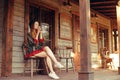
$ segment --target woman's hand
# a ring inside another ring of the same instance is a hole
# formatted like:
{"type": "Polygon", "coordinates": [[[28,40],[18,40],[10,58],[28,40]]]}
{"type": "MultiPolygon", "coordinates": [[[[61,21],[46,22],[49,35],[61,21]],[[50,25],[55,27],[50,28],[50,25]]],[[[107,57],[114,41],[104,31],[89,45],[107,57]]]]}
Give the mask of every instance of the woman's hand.
{"type": "Polygon", "coordinates": [[[39,25],[38,29],[38,33],[37,31],[38,35],[40,33],[41,35],[42,32],[42,30],[39,25]]]}
{"type": "Polygon", "coordinates": [[[44,38],[42,36],[42,30],[40,26],[38,28],[38,36],[40,33],[40,39],[44,38]]]}

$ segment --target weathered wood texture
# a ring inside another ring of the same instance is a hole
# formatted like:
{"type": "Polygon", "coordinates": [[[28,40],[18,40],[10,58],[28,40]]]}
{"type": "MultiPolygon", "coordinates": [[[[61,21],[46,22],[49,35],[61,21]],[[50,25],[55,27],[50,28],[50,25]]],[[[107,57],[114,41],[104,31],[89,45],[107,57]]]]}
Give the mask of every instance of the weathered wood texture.
{"type": "Polygon", "coordinates": [[[78,80],[82,79],[83,80],[94,80],[94,76],[92,72],[91,71],[91,56],[90,41],[90,35],[91,37],[90,32],[90,24],[91,26],[90,19],[90,1],[88,0],[79,0],[79,10],[80,14],[79,12],[80,18],[80,57],[79,55],[80,59],[80,70],[78,74],[79,78],[78,76],[78,80]]]}
{"type": "Polygon", "coordinates": [[[91,37],[90,32],[90,5],[89,1],[85,0],[79,0],[80,2],[79,1],[80,6],[79,4],[80,15],[79,13],[80,17],[80,71],[83,72],[81,71],[87,72],[91,71],[91,55],[90,51],[91,53],[90,44],[90,35],[91,37]]]}
{"type": "MultiPolygon", "coordinates": [[[[111,21],[110,19],[105,17],[99,13],[93,10],[92,9],[91,14],[95,14],[96,13],[97,14],[97,18],[93,17],[91,17],[91,23],[96,25],[96,39],[98,39],[99,39],[99,35],[97,34],[98,32],[97,28],[98,29],[99,28],[103,28],[108,29],[109,33],[108,37],[109,35],[109,43],[111,43],[110,39],[111,41],[111,36],[110,38],[111,35],[110,30],[111,26],[110,28],[111,24],[110,20],[111,21]],[[104,26],[101,26],[102,24],[104,26]],[[100,23],[101,25],[99,25],[100,23]]],[[[92,59],[92,65],[94,68],[94,65],[101,66],[99,60],[98,55],[99,57],[98,51],[99,53],[99,47],[98,42],[99,44],[98,40],[97,41],[96,43],[91,43],[91,47],[90,45],[92,56],[91,55],[92,59]]],[[[110,44],[109,46],[110,50],[112,50],[110,44]]],[[[92,25],[91,26],[92,28],[92,25]]]]}
{"type": "Polygon", "coordinates": [[[4,0],[2,0],[0,3],[1,7],[0,5],[0,76],[1,74],[1,69],[2,57],[2,32],[3,20],[3,13],[4,15],[3,10],[4,6],[3,8],[4,4],[4,0]]]}
{"type": "Polygon", "coordinates": [[[24,68],[23,64],[24,66],[23,59],[24,61],[23,56],[23,55],[21,47],[23,42],[24,42],[24,8],[25,10],[24,5],[25,1],[23,0],[14,0],[14,18],[13,22],[14,20],[13,25],[13,47],[12,51],[13,49],[12,58],[12,73],[23,73],[23,68],[24,70],[23,66],[24,68]]]}
{"type": "Polygon", "coordinates": [[[3,21],[2,34],[2,62],[1,73],[2,71],[1,76],[11,76],[12,70],[12,43],[13,39],[12,41],[13,27],[13,18],[14,4],[14,0],[4,0],[4,10],[3,19],[4,23],[3,21]]]}

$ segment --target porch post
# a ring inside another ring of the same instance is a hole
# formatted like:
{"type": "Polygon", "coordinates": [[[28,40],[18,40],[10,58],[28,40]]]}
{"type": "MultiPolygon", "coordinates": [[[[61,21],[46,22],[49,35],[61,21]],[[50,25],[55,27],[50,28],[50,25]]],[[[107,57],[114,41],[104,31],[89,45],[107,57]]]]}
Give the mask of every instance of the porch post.
{"type": "Polygon", "coordinates": [[[3,22],[4,20],[3,24],[2,35],[2,65],[1,69],[2,67],[1,72],[1,76],[7,77],[5,76],[10,76],[12,72],[12,45],[13,35],[12,37],[13,31],[13,13],[14,9],[13,11],[14,7],[14,0],[4,0],[4,17],[3,22]]]}
{"type": "Polygon", "coordinates": [[[118,42],[119,46],[119,65],[118,70],[118,74],[120,74],[120,6],[116,6],[117,16],[117,22],[118,32],[118,36],[119,42],[118,40],[119,44],[118,42]]]}
{"type": "Polygon", "coordinates": [[[79,13],[80,17],[80,71],[78,72],[79,78],[77,79],[82,80],[94,80],[93,73],[92,71],[91,73],[91,57],[90,42],[90,29],[91,31],[90,26],[90,0],[79,0],[79,9],[80,15],[79,13]]]}

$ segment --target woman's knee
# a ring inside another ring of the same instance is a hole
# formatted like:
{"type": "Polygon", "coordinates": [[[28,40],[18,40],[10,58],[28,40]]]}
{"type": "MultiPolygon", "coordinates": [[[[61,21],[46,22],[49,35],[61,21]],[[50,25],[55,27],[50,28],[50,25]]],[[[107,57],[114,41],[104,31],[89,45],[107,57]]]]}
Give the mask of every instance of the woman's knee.
{"type": "Polygon", "coordinates": [[[47,46],[44,47],[45,50],[50,48],[47,46]]]}

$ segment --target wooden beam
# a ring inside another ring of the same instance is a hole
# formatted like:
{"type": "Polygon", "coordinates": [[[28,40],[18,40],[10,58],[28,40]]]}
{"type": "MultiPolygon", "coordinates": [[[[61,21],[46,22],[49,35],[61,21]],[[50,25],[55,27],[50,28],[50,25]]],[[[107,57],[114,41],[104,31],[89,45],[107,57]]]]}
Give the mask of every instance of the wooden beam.
{"type": "Polygon", "coordinates": [[[111,17],[109,18],[116,19],[116,17],[115,17],[111,17]]]}
{"type": "Polygon", "coordinates": [[[91,10],[91,11],[97,14],[99,14],[99,15],[104,17],[108,19],[112,19],[109,17],[102,14],[104,13],[101,13],[92,9],[91,10]]]}
{"type": "Polygon", "coordinates": [[[118,17],[116,15],[112,15],[109,17],[118,17]]]}
{"type": "Polygon", "coordinates": [[[101,1],[97,2],[91,2],[91,5],[95,5],[102,4],[112,4],[110,3],[115,4],[117,2],[115,1],[101,1]]]}
{"type": "Polygon", "coordinates": [[[105,14],[103,15],[110,16],[114,16],[112,15],[116,16],[116,14],[105,14]]]}
{"type": "Polygon", "coordinates": [[[71,2],[77,5],[79,5],[79,0],[75,1],[77,0],[70,0],[71,2]]]}
{"type": "Polygon", "coordinates": [[[27,36],[28,30],[29,18],[29,0],[25,0],[25,16],[24,21],[25,19],[24,30],[24,42],[27,43],[27,36]]]}
{"type": "Polygon", "coordinates": [[[112,13],[104,12],[104,14],[116,14],[116,12],[110,12],[112,13]]]}
{"type": "Polygon", "coordinates": [[[101,9],[103,10],[97,10],[100,12],[116,12],[116,10],[115,9],[107,10],[101,9]]]}
{"type": "Polygon", "coordinates": [[[116,7],[115,5],[111,5],[107,6],[103,5],[105,6],[92,6],[92,8],[96,9],[103,8],[105,9],[108,8],[106,9],[111,8],[109,9],[113,8],[117,8],[116,7]]]}
{"type": "Polygon", "coordinates": [[[13,42],[12,44],[13,40],[13,35],[12,37],[13,33],[13,22],[14,8],[14,0],[4,0],[4,4],[5,2],[4,7],[4,18],[3,22],[4,20],[3,24],[2,37],[2,65],[1,69],[2,67],[1,72],[1,76],[11,76],[12,72],[12,49],[13,45],[12,47],[13,42]]]}

